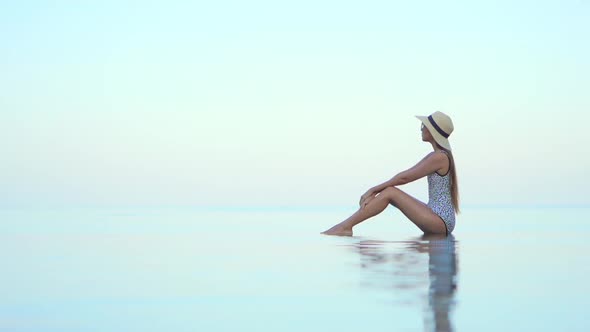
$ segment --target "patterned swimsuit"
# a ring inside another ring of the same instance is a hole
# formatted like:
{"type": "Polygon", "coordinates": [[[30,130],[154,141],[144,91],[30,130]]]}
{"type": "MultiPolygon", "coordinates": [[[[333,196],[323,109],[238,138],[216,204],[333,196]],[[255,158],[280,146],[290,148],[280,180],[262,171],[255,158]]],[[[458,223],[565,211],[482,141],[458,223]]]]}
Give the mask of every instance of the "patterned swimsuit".
{"type": "MultiPolygon", "coordinates": [[[[445,224],[447,232],[447,235],[451,233],[455,226],[455,211],[452,204],[451,191],[450,163],[449,165],[449,170],[446,175],[442,176],[435,172],[427,176],[429,197],[428,206],[435,213],[441,217],[445,224]]],[[[446,154],[446,151],[441,151],[446,154]]]]}

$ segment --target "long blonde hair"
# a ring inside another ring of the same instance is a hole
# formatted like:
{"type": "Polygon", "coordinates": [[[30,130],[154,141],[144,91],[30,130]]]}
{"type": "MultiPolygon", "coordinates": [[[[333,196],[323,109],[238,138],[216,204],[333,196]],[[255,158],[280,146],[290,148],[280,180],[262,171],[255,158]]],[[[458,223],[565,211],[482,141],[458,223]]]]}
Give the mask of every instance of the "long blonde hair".
{"type": "Polygon", "coordinates": [[[451,151],[444,148],[437,143],[437,146],[441,149],[446,151],[450,159],[451,184],[451,193],[452,203],[454,207],[456,214],[460,214],[459,201],[459,194],[458,183],[454,158],[451,151]]]}

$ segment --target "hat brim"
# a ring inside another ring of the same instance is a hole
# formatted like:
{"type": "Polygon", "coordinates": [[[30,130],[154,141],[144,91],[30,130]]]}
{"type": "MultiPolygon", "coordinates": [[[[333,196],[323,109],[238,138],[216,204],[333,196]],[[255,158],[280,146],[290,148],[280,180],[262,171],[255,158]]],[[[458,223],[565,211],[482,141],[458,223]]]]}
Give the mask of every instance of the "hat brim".
{"type": "Polygon", "coordinates": [[[452,151],[450,143],[448,139],[444,137],[440,134],[438,132],[432,125],[428,119],[428,116],[422,116],[416,115],[416,119],[417,118],[425,125],[436,142],[441,146],[446,149],[450,151],[452,151]]]}

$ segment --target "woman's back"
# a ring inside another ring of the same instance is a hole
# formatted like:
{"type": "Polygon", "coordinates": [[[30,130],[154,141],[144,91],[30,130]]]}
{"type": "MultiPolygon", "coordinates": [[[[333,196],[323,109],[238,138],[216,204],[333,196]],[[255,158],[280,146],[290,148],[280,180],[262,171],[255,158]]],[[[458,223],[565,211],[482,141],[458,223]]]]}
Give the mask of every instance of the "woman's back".
{"type": "MultiPolygon", "coordinates": [[[[427,205],[438,215],[442,218],[446,225],[449,234],[453,231],[455,224],[455,210],[452,203],[451,186],[451,162],[449,157],[449,164],[447,172],[445,175],[441,175],[435,172],[427,176],[428,186],[429,200],[427,205]]],[[[441,153],[445,153],[448,157],[447,151],[441,149],[441,153]]]]}

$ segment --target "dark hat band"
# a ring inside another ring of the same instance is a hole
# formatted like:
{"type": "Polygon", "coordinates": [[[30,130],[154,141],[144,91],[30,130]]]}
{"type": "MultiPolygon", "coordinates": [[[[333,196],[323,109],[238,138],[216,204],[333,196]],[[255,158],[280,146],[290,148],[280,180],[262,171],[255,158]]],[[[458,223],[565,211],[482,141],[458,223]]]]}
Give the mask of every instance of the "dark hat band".
{"type": "Polygon", "coordinates": [[[448,138],[449,136],[449,134],[448,134],[441,129],[436,123],[432,117],[431,115],[427,117],[429,121],[439,134],[441,134],[443,137],[448,138]]]}

